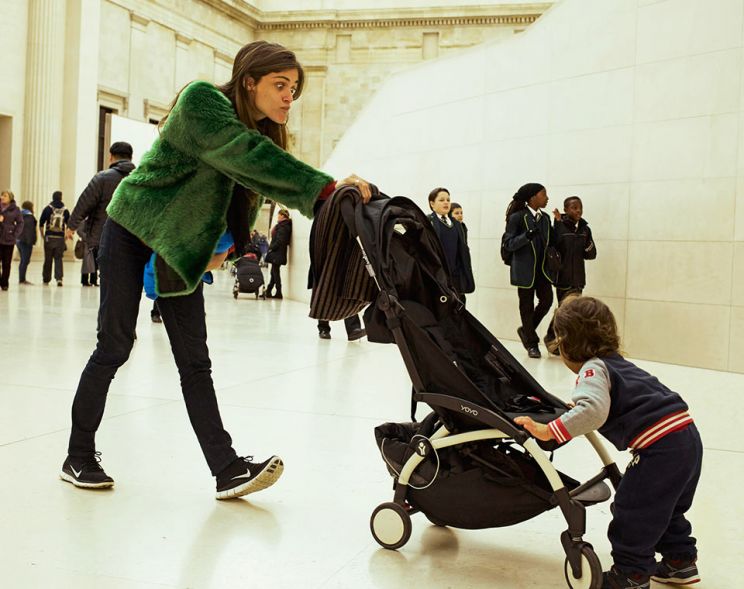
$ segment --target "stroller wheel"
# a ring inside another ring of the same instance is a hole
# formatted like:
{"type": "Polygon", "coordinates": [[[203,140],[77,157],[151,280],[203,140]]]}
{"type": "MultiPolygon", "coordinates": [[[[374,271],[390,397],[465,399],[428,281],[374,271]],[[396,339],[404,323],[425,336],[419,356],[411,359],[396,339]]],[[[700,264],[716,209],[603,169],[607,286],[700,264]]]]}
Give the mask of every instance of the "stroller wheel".
{"type": "Polygon", "coordinates": [[[382,547],[392,550],[396,550],[406,544],[410,537],[412,528],[410,516],[404,508],[396,503],[392,502],[387,502],[380,505],[373,511],[370,521],[370,527],[373,537],[382,547]]]}
{"type": "Polygon", "coordinates": [[[237,299],[238,297],[238,291],[236,290],[234,290],[233,293],[234,298],[237,299]]]}
{"type": "Polygon", "coordinates": [[[564,566],[564,573],[567,584],[570,589],[601,589],[602,585],[602,566],[596,554],[591,547],[586,545],[581,548],[581,578],[574,577],[568,558],[565,559],[564,566]]]}

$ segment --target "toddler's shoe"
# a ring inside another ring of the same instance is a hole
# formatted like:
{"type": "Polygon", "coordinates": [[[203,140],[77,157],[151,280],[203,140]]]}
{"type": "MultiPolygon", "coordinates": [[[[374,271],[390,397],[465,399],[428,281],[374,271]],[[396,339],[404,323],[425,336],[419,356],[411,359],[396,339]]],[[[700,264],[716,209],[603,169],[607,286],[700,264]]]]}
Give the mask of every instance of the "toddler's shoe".
{"type": "Polygon", "coordinates": [[[620,572],[613,566],[610,571],[603,573],[603,580],[602,589],[650,589],[650,577],[645,575],[635,574],[628,574],[620,572]]]}
{"type": "Polygon", "coordinates": [[[650,577],[655,581],[665,584],[688,585],[701,581],[696,563],[696,559],[688,560],[676,560],[664,558],[657,566],[656,572],[650,577]]]}

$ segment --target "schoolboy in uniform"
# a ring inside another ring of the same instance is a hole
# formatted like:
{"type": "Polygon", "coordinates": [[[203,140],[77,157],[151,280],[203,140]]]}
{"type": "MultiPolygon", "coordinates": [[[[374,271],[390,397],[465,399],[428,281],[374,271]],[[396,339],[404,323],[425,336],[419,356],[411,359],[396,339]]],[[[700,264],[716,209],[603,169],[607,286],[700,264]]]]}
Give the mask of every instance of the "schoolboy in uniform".
{"type": "Polygon", "coordinates": [[[691,506],[701,470],[702,444],[698,431],[681,397],[619,354],[619,338],[614,317],[605,303],[590,297],[568,297],[555,313],[554,324],[557,344],[564,363],[578,376],[570,410],[545,426],[523,415],[514,420],[538,439],[565,442],[596,429],[620,450],[630,448],[633,455],[615,495],[613,518],[608,529],[614,563],[610,571],[604,573],[602,589],[649,589],[651,577],[658,582],[684,585],[698,582],[696,539],[691,536],[691,525],[684,516],[691,506]],[[656,551],[663,556],[661,563],[654,562],[656,551]]]}

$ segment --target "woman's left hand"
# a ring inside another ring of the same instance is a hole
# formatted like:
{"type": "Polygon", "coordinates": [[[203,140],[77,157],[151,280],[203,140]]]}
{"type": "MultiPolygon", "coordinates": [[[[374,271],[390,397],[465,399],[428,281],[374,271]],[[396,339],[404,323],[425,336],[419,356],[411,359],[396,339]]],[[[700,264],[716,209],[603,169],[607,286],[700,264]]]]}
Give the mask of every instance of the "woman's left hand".
{"type": "Polygon", "coordinates": [[[353,174],[338,182],[337,183],[337,188],[345,185],[354,186],[358,189],[362,197],[364,205],[366,204],[371,200],[372,193],[370,185],[367,181],[353,174]]]}

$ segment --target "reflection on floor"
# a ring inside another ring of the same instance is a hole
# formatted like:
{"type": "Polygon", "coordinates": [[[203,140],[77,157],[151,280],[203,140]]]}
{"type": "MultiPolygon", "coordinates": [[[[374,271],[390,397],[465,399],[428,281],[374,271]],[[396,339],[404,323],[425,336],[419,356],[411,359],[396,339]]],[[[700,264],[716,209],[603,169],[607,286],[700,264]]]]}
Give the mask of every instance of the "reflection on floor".
{"type": "MultiPolygon", "coordinates": [[[[433,527],[420,513],[413,518],[413,537],[398,553],[380,549],[370,535],[369,516],[378,504],[392,499],[391,482],[375,446],[373,427],[385,421],[407,421],[410,384],[396,347],[346,341],[342,323],[334,324],[332,340],[321,341],[304,305],[288,301],[232,300],[229,278],[222,273],[207,291],[207,312],[214,377],[225,422],[239,452],[261,457],[278,452],[286,462],[285,475],[275,487],[246,499],[220,503],[213,498],[214,486],[189,425],[163,325],[150,323],[148,302],[143,301],[137,342],[130,359],[114,380],[98,441],[107,471],[116,479],[116,488],[108,492],[81,491],[56,478],[65,455],[71,401],[81,370],[94,346],[98,290],[77,285],[77,266],[70,264],[64,288],[14,285],[0,296],[5,336],[0,342],[3,365],[0,399],[0,586],[10,589],[53,587],[136,589],[154,587],[400,588],[415,585],[436,588],[566,588],[559,535],[566,525],[556,510],[514,527],[477,531],[433,527]]],[[[736,566],[744,552],[742,486],[744,482],[744,439],[736,433],[742,421],[743,375],[640,362],[688,400],[705,442],[704,471],[692,517],[700,547],[701,588],[732,588],[741,584],[736,566]]],[[[568,398],[574,378],[557,358],[531,360],[512,341],[509,347],[550,391],[568,398]]],[[[555,455],[558,466],[578,479],[593,475],[600,465],[585,440],[575,441],[555,455]]],[[[610,561],[605,531],[610,517],[608,503],[588,509],[588,535],[606,567],[610,561]]],[[[628,455],[616,454],[622,468],[628,455]]],[[[41,274],[35,263],[29,277],[41,274]]]]}

